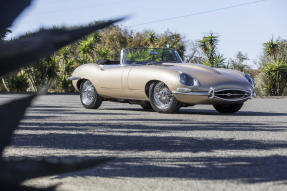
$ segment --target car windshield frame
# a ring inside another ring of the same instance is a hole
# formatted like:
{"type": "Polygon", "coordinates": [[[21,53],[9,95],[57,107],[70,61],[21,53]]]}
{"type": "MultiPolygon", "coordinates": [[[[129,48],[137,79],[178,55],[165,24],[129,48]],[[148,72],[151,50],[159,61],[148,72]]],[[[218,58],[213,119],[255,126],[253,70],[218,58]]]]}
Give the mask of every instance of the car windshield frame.
{"type": "Polygon", "coordinates": [[[176,50],[172,48],[125,48],[127,49],[123,49],[121,53],[121,65],[149,65],[153,64],[172,63],[183,63],[183,62],[180,56],[176,50]],[[153,57],[157,57],[157,60],[129,60],[128,61],[127,56],[128,52],[134,51],[133,50],[140,52],[141,50],[149,52],[149,56],[153,57]],[[165,51],[172,54],[166,56],[172,56],[174,60],[169,60],[171,61],[165,60],[158,60],[159,59],[158,54],[158,52],[161,52],[161,58],[163,59],[163,52],[165,51]],[[162,51],[159,51],[160,50],[162,51]],[[152,53],[153,52],[155,53],[152,53]]]}

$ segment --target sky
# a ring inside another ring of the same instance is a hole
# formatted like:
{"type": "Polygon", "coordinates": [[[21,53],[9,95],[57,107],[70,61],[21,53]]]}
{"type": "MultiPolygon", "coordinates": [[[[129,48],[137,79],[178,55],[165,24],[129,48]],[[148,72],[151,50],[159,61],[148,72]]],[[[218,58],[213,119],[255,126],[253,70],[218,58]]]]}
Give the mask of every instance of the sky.
{"type": "Polygon", "coordinates": [[[13,32],[7,38],[15,37],[25,33],[35,31],[41,27],[84,25],[99,20],[104,20],[129,15],[129,19],[119,23],[119,25],[135,31],[152,30],[156,32],[161,33],[167,30],[179,33],[184,36],[186,41],[196,41],[200,39],[205,35],[212,32],[219,36],[219,40],[218,51],[227,58],[234,58],[237,52],[241,51],[249,57],[249,63],[252,67],[256,67],[253,63],[258,60],[263,53],[263,43],[269,40],[273,37],[287,39],[287,0],[183,0],[142,0],[138,1],[134,0],[58,0],[34,0],[32,6],[28,7],[16,20],[11,28],[13,32]]]}

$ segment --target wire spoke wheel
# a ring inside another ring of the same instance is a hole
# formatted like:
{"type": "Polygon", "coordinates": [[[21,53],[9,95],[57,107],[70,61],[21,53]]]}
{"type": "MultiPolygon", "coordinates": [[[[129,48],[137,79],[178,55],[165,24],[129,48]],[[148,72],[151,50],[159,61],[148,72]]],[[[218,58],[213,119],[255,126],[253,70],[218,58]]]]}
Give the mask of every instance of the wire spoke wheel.
{"type": "Polygon", "coordinates": [[[156,83],[151,85],[149,92],[150,102],[151,105],[154,110],[159,112],[166,113],[172,113],[176,112],[180,108],[180,104],[173,95],[172,93],[166,85],[162,82],[158,82],[156,83]]]}
{"type": "Polygon", "coordinates": [[[85,81],[87,82],[84,82],[82,89],[82,102],[86,105],[90,105],[93,101],[95,98],[95,90],[91,82],[89,81],[85,81]]]}
{"type": "Polygon", "coordinates": [[[97,93],[95,88],[92,83],[88,80],[81,85],[81,96],[80,94],[81,101],[84,107],[88,108],[89,109],[94,109],[98,108],[101,104],[102,103],[102,99],[97,93]]]}
{"type": "Polygon", "coordinates": [[[154,91],[154,102],[157,107],[161,109],[165,109],[169,108],[169,107],[172,102],[173,97],[171,91],[167,88],[165,84],[161,83],[159,83],[155,86],[154,91]]]}

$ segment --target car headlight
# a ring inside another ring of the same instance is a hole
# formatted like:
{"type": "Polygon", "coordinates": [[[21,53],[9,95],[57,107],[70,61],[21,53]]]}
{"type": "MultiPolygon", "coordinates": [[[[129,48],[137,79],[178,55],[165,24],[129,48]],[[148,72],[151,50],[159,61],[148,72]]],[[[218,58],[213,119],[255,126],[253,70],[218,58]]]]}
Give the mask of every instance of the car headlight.
{"type": "Polygon", "coordinates": [[[255,87],[255,84],[253,78],[247,74],[244,74],[244,76],[252,86],[253,87],[255,87]]]}
{"type": "Polygon", "coordinates": [[[195,81],[194,78],[189,75],[185,73],[181,73],[179,76],[180,83],[187,86],[193,86],[195,85],[195,81]]]}

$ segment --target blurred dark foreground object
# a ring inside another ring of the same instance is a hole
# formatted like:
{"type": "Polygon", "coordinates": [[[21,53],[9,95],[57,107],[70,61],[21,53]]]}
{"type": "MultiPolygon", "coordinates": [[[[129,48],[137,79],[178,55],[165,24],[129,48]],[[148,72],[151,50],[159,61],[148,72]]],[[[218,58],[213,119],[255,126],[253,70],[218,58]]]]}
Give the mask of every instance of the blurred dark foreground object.
{"type": "MultiPolygon", "coordinates": [[[[33,100],[38,95],[36,94],[8,102],[0,106],[0,186],[1,190],[6,191],[27,191],[50,190],[55,190],[56,186],[45,188],[35,188],[21,185],[25,180],[42,176],[46,176],[56,174],[70,172],[92,167],[107,161],[111,160],[111,158],[107,158],[77,162],[67,163],[63,161],[56,162],[56,163],[45,160],[31,160],[25,159],[12,161],[3,159],[3,153],[5,148],[11,143],[13,132],[18,126],[25,113],[26,109],[30,106],[33,100]]],[[[118,18],[120,19],[110,20],[91,25],[68,30],[69,29],[55,29],[43,30],[25,37],[10,41],[0,41],[0,76],[6,75],[19,69],[22,67],[30,65],[41,58],[50,55],[61,48],[86,36],[100,29],[102,29],[124,19],[125,18],[118,18]]],[[[32,0],[2,0],[0,3],[0,36],[2,37],[8,31],[7,28],[10,27],[19,14],[28,6],[31,4],[32,0]]]]}

